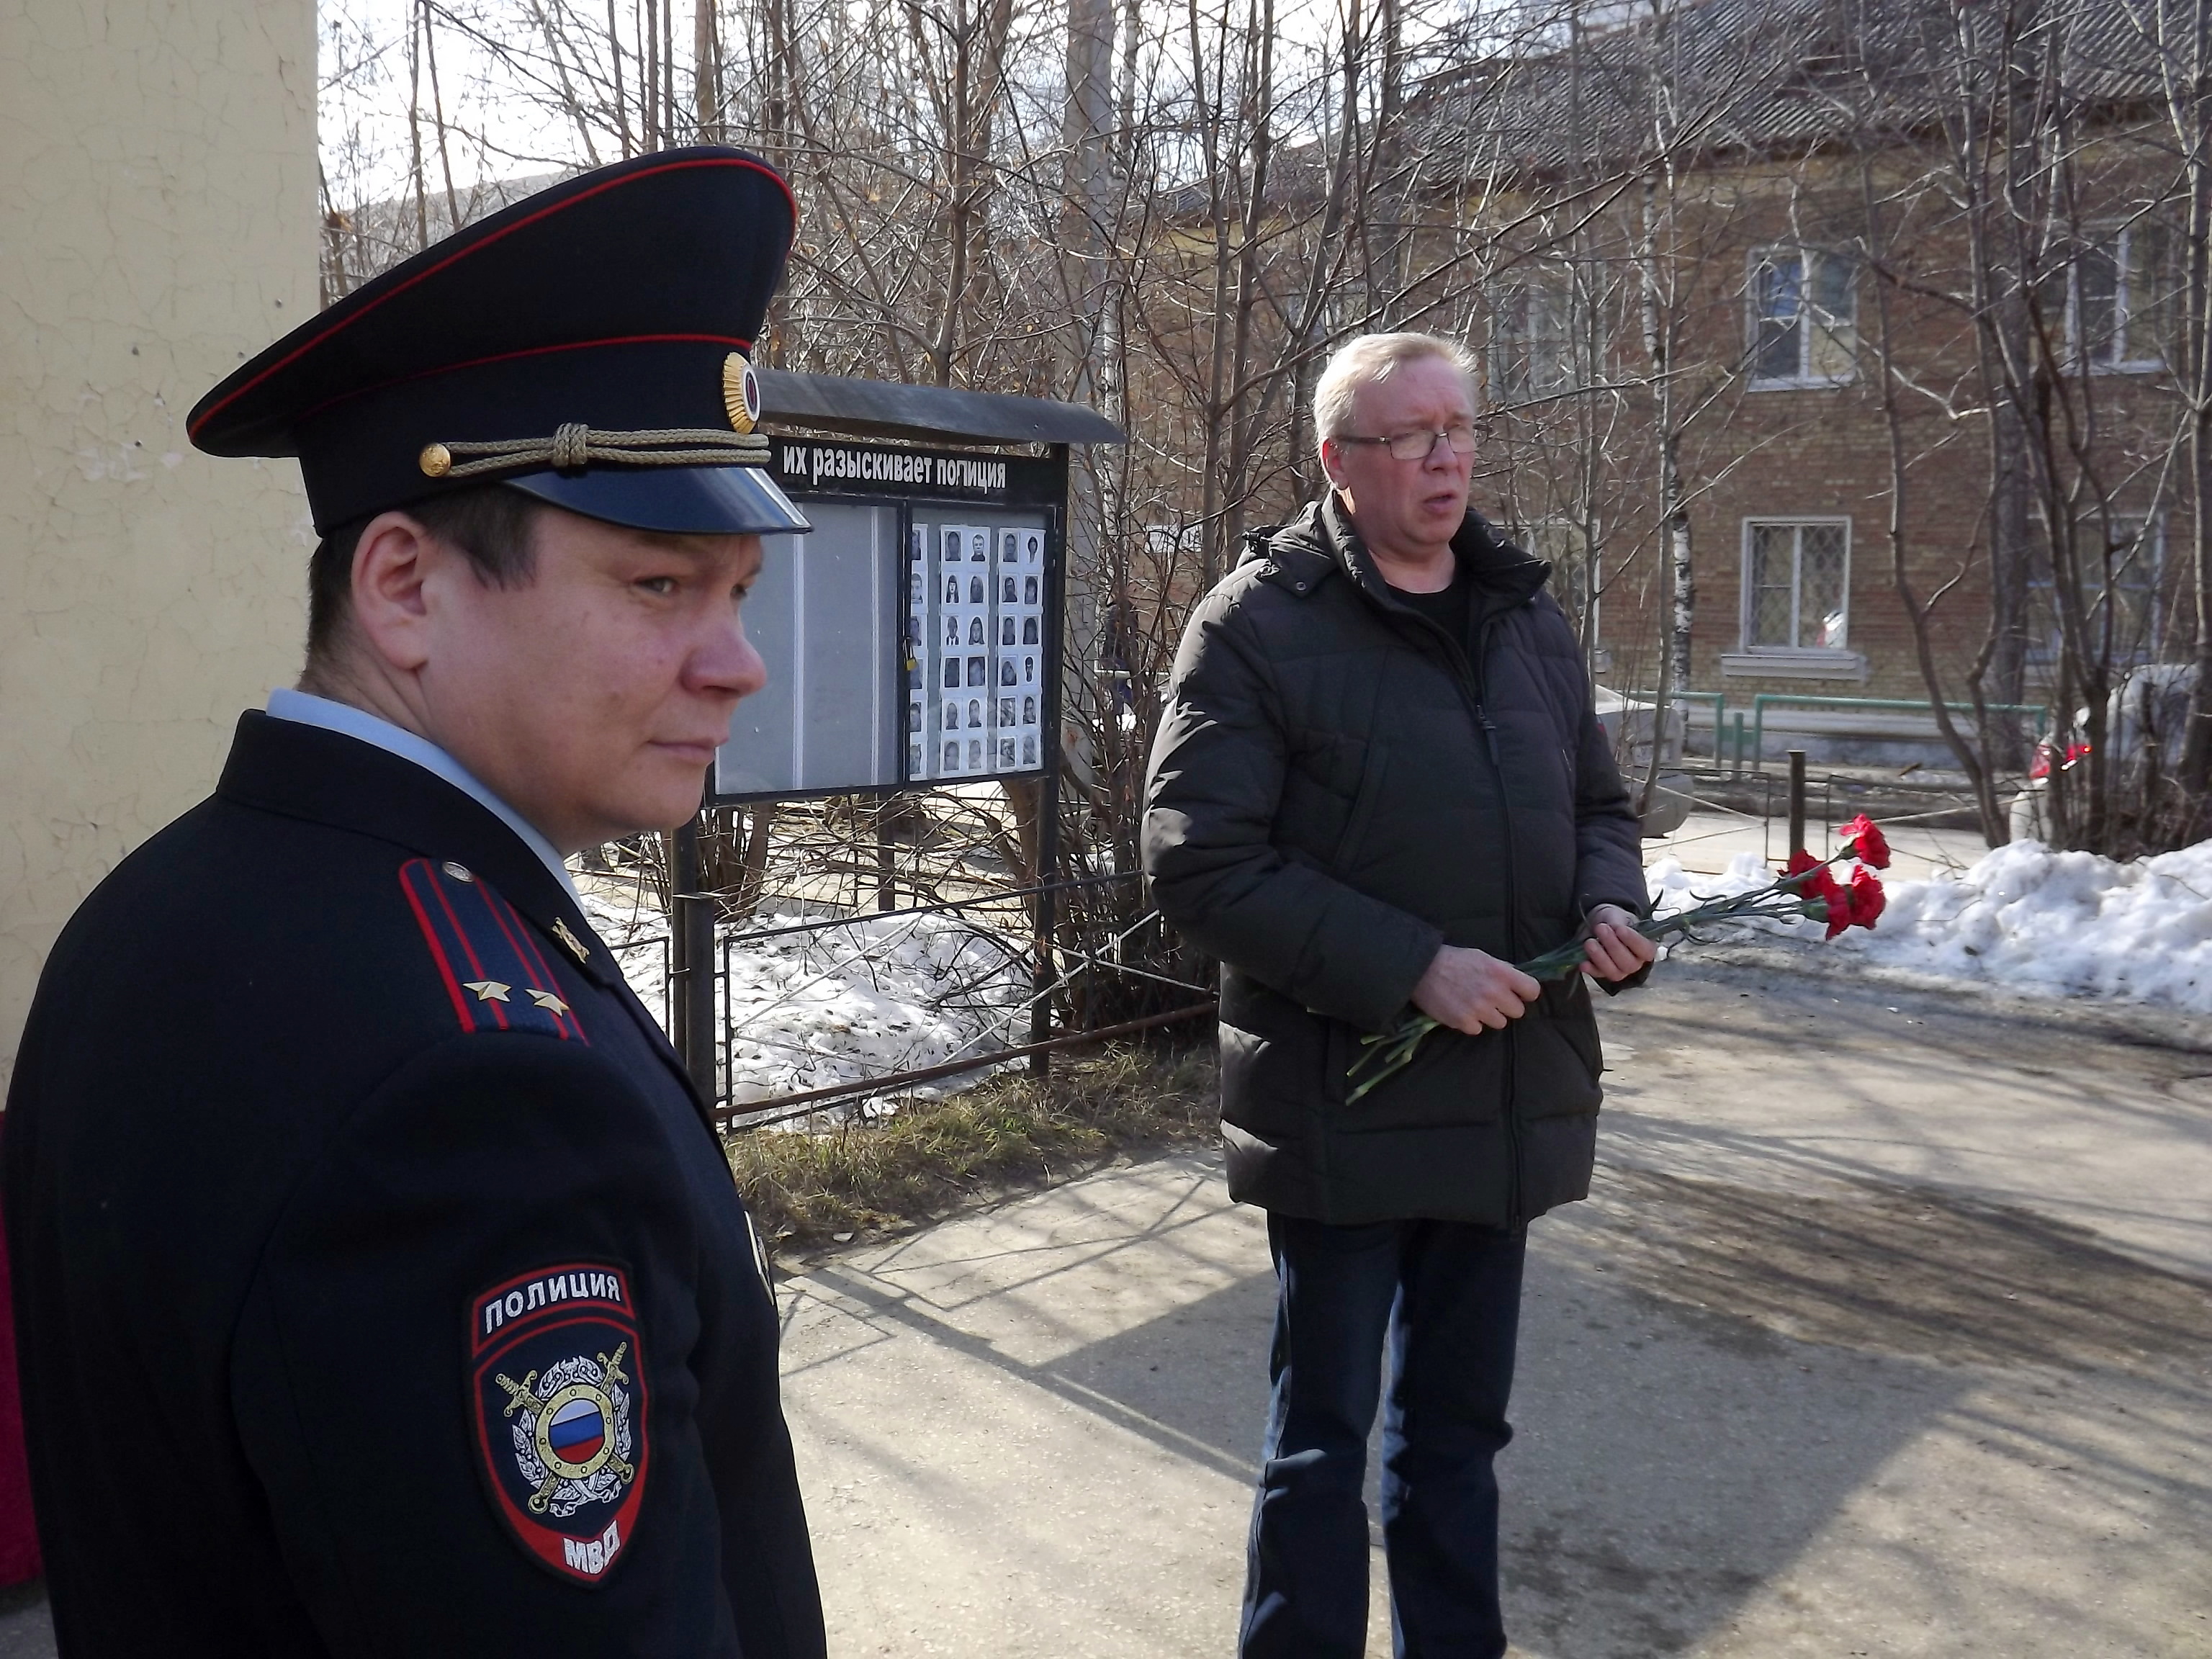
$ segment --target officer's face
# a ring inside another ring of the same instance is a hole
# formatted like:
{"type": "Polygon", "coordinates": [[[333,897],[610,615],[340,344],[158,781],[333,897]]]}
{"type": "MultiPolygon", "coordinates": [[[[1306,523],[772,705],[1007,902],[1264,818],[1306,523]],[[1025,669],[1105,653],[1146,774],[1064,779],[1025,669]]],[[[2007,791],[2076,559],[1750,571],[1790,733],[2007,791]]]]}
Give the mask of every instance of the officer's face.
{"type": "MultiPolygon", "coordinates": [[[[1331,439],[1323,447],[1324,467],[1344,496],[1364,540],[1386,556],[1418,559],[1447,547],[1466,516],[1473,459],[1439,441],[1419,460],[1399,460],[1380,444],[1344,444],[1331,439]]],[[[1388,380],[1361,386],[1355,394],[1352,433],[1373,439],[1419,431],[1434,432],[1474,421],[1475,412],[1466,376],[1444,358],[1431,356],[1399,364],[1388,380]]]]}
{"type": "Polygon", "coordinates": [[[511,588],[489,587],[463,571],[441,583],[442,622],[421,675],[441,740],[463,763],[565,853],[643,830],[671,828],[699,809],[706,772],[739,701],[764,685],[768,671],[744,634],[738,605],[761,566],[758,536],[665,536],[612,526],[556,509],[537,518],[535,577],[511,588]]]}

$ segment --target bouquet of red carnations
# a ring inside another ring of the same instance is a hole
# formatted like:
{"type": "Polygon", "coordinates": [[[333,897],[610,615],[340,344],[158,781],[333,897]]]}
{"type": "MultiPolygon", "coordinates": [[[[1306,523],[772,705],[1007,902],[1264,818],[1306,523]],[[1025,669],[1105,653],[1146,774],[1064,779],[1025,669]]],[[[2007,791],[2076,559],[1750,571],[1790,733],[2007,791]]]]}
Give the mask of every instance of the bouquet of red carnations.
{"type": "MultiPolygon", "coordinates": [[[[1824,860],[1801,848],[1792,853],[1782,875],[1766,888],[1703,902],[1691,908],[1638,921],[1636,931],[1654,942],[1707,925],[1763,918],[1806,917],[1826,923],[1828,939],[1855,926],[1872,929],[1887,902],[1876,871],[1888,867],[1891,855],[1885,838],[1874,821],[1862,813],[1840,828],[1840,851],[1824,860]],[[1854,865],[1847,879],[1838,880],[1833,866],[1847,860],[1854,865]]],[[[1356,1101],[1410,1062],[1422,1041],[1441,1023],[1416,1011],[1389,1031],[1362,1038],[1364,1052],[1349,1068],[1347,1103],[1356,1101]]],[[[1579,937],[1515,967],[1540,982],[1566,977],[1586,960],[1583,939],[1579,937]]]]}

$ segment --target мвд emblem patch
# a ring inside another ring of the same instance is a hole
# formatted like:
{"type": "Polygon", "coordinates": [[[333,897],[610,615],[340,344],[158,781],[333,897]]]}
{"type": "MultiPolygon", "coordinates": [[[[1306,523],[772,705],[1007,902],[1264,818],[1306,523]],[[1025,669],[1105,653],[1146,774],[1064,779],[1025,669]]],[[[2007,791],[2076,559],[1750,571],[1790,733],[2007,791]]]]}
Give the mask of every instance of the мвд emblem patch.
{"type": "Polygon", "coordinates": [[[540,1269],[489,1288],[470,1300],[471,1387],[478,1451],[495,1510],[531,1556],[566,1579],[596,1586],[629,1545],[646,1480],[647,1457],[643,1356],[626,1274],[605,1264],[569,1263],[540,1269]]]}

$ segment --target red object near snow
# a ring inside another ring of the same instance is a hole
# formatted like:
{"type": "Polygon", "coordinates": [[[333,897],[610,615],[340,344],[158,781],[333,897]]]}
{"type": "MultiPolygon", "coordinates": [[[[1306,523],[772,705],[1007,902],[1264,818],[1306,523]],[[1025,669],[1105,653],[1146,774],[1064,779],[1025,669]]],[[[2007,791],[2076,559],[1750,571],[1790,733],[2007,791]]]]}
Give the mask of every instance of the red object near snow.
{"type": "MultiPolygon", "coordinates": [[[[1829,902],[1832,908],[1844,891],[1827,862],[1817,859],[1801,848],[1792,854],[1785,868],[1784,876],[1805,875],[1805,879],[1796,884],[1796,890],[1807,899],[1823,899],[1829,902]]],[[[1841,929],[1831,929],[1830,937],[1841,929]]]]}
{"type": "Polygon", "coordinates": [[[1887,896],[1880,881],[1870,871],[1863,868],[1854,871],[1848,890],[1849,924],[1872,929],[1886,906],[1887,896]]]}
{"type": "MultiPolygon", "coordinates": [[[[2047,779],[2051,774],[2057,752],[2052,744],[2047,740],[2037,744],[2028,774],[2031,780],[2047,779]]],[[[2091,745],[2087,742],[2075,741],[2066,744],[2063,760],[2058,763],[2057,770],[2069,770],[2091,752],[2091,745]]]]}
{"type": "Polygon", "coordinates": [[[1890,850],[1881,830],[1863,812],[1844,825],[1838,833],[1841,842],[1856,859],[1877,870],[1887,868],[1892,859],[1890,850]]]}

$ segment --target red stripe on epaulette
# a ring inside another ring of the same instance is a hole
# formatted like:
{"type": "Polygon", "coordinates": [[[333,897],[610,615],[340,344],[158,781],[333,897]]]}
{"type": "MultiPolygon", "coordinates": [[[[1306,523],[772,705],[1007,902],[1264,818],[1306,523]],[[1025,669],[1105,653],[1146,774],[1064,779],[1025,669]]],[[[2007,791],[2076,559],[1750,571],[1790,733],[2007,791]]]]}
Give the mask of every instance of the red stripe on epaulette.
{"type": "MultiPolygon", "coordinates": [[[[487,906],[518,957],[544,983],[537,988],[557,994],[558,981],[538,946],[533,932],[502,896],[487,887],[483,889],[487,906]]],[[[590,1043],[572,1006],[568,1006],[565,1012],[544,1010],[553,1017],[557,1030],[565,1038],[572,1028],[576,1039],[590,1043]]]]}
{"type": "Polygon", "coordinates": [[[428,945],[441,979],[465,1031],[473,1032],[477,1027],[436,930],[410,878],[416,870],[428,870],[428,860],[415,860],[402,866],[399,878],[405,897],[428,945]]]}
{"type": "MultiPolygon", "coordinates": [[[[431,875],[433,887],[444,914],[468,959],[471,971],[479,981],[491,977],[460,919],[454,911],[446,882],[434,869],[431,875]]],[[[481,1004],[490,1008],[500,1030],[507,1029],[509,1024],[504,1006],[496,1000],[481,1004]]]]}
{"type": "MultiPolygon", "coordinates": [[[[515,921],[529,957],[550,988],[557,988],[559,981],[533,931],[522,922],[509,905],[508,913],[515,921]]],[[[590,1042],[574,1007],[571,1005],[563,1017],[573,1030],[576,1038],[589,1046],[590,1042]]]]}
{"type": "Polygon", "coordinates": [[[562,994],[559,981],[524,919],[487,881],[464,870],[417,857],[401,866],[400,883],[464,1031],[509,1030],[533,1032],[589,1043],[580,1020],[562,994]],[[489,1008],[489,1021],[478,1012],[489,1008]]]}

